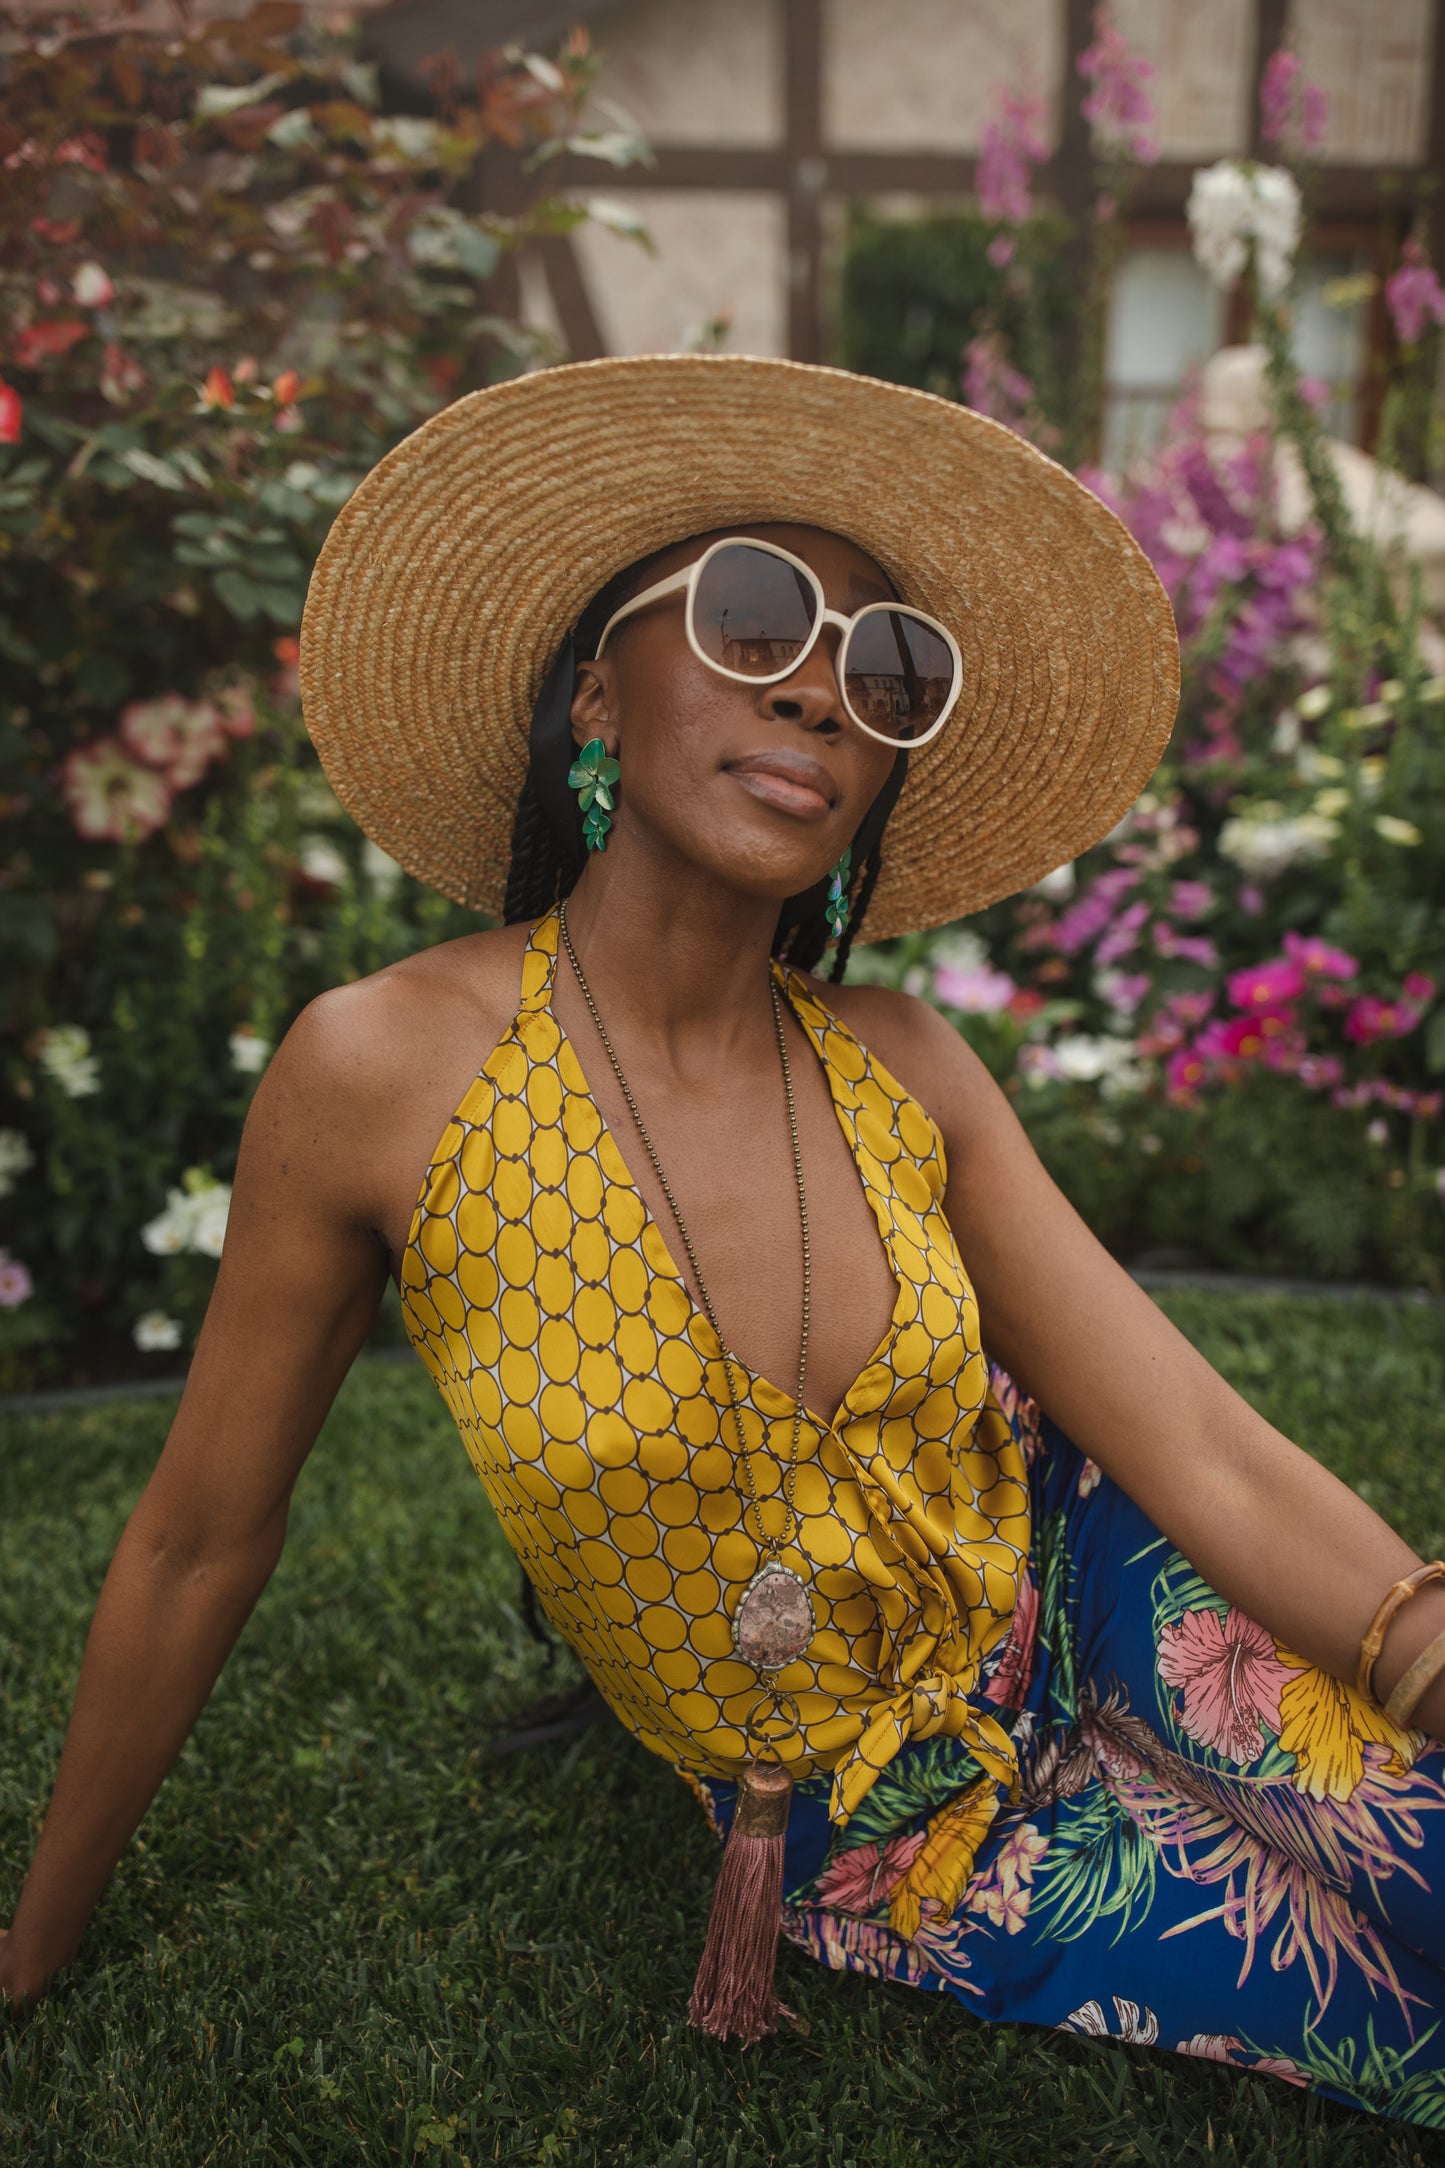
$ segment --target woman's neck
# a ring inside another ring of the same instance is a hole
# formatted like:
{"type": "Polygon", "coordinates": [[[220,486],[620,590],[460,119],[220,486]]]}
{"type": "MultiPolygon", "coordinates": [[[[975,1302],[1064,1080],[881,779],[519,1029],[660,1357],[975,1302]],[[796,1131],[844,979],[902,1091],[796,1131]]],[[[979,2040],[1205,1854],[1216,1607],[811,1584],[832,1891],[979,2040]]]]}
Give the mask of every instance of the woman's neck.
{"type": "Polygon", "coordinates": [[[767,969],[780,906],[775,898],[746,896],[703,869],[639,847],[635,839],[613,836],[608,851],[591,857],[567,904],[567,925],[580,966],[607,1025],[638,1047],[654,1046],[659,1059],[682,1075],[755,1047],[761,1033],[773,1038],[767,969]]]}

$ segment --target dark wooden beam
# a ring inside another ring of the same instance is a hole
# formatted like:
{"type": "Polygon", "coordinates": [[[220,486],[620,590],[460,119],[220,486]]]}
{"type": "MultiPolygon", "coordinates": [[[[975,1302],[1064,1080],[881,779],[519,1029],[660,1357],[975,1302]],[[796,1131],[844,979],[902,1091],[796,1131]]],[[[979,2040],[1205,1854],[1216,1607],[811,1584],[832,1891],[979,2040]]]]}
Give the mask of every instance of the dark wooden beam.
{"type": "Polygon", "coordinates": [[[822,196],[827,166],[821,155],[821,104],[822,48],[821,0],[787,0],[784,9],[784,115],[789,166],[787,200],[786,270],[788,354],[795,360],[814,362],[821,358],[823,342],[821,311],[822,196]]]}
{"type": "Polygon", "coordinates": [[[570,357],[577,361],[601,358],[608,351],[591,295],[571,236],[552,236],[539,243],[536,254],[544,272],[570,357]]]}

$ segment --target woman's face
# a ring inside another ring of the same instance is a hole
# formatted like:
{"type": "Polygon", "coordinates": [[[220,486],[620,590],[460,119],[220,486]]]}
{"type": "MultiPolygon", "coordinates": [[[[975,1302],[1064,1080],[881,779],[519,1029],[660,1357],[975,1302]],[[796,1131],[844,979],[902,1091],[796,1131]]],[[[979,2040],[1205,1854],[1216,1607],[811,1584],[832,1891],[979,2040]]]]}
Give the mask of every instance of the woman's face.
{"type": "MultiPolygon", "coordinates": [[[[643,836],[748,894],[781,900],[811,887],[837,862],[892,768],[896,750],[865,735],[848,718],[834,670],[840,633],[829,626],[790,676],[756,687],[722,677],[696,658],[686,638],[681,591],[641,611],[613,632],[602,658],[580,664],[571,716],[578,745],[600,736],[621,765],[615,836],[626,847],[643,836]]],[[[773,523],[718,530],[773,541],[807,562],[819,576],[829,607],[845,614],[895,594],[881,570],[858,546],[834,534],[807,526],[773,523]]],[[[709,533],[674,546],[649,563],[643,587],[693,563],[714,536],[709,533]]]]}

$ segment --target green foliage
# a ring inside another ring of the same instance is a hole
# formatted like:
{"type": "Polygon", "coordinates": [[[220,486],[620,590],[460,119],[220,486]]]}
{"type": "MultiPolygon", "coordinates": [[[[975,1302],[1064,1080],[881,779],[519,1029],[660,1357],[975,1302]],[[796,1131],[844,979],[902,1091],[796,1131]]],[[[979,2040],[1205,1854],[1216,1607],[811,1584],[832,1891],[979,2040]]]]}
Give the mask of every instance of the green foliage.
{"type": "MultiPolygon", "coordinates": [[[[698,1806],[666,1767],[611,1727],[502,1761],[485,1744],[544,1690],[547,1676],[512,1607],[516,1570],[442,1405],[426,1379],[365,1362],[353,1374],[296,1489],[286,1552],[186,1748],[112,1880],[71,1972],[23,2019],[0,2013],[0,2156],[63,2168],[154,2168],[159,2161],[462,2162],[675,2163],[681,2168],[762,2168],[765,2162],[1035,2168],[1131,2161],[1243,2168],[1443,2168],[1445,2138],[1312,2101],[1278,2082],[1141,2049],[980,2021],[954,1999],[826,1971],[785,1945],[781,1991],[806,2024],[747,2055],[699,2040],[683,2021],[717,1864],[698,1806]]],[[[8,1650],[0,1734],[0,1920],[7,1923],[47,1800],[92,1608],[113,1546],[159,1452],[171,1408],[118,1405],[10,1421],[0,1472],[0,1643],[8,1650]]],[[[1168,1310],[1270,1420],[1315,1449],[1430,1557],[1445,1542],[1445,1469],[1437,1445],[1445,1366],[1437,1313],[1391,1305],[1199,1297],[1170,1297],[1168,1310]]]]}
{"type": "Polygon", "coordinates": [[[195,1256],[159,1264],[140,1238],[188,1166],[227,1180],[264,1055],[310,996],[474,923],[363,843],[321,777],[298,716],[295,641],[311,565],[337,509],[389,446],[461,390],[545,357],[536,339],[497,316],[486,284],[505,250],[578,223],[582,207],[554,194],[510,218],[469,208],[471,172],[487,142],[627,162],[640,147],[584,125],[593,62],[579,33],[555,62],[514,54],[483,67],[470,97],[442,77],[435,118],[386,115],[350,31],[278,0],[242,15],[89,39],[49,10],[18,22],[0,93],[0,816],[10,835],[0,880],[0,1230],[34,1275],[36,1307],[0,1323],[0,1367],[14,1384],[46,1373],[37,1319],[113,1361],[149,1305],[193,1334],[210,1269],[195,1256]]]}
{"type": "Polygon", "coordinates": [[[1066,344],[1070,305],[1065,259],[1071,228],[1057,216],[1037,216],[1020,232],[1018,265],[1012,280],[1001,276],[986,255],[998,227],[972,210],[907,219],[884,218],[860,205],[851,209],[840,289],[838,331],[839,357],[845,367],[954,398],[958,396],[964,347],[980,331],[997,330],[1033,380],[1045,412],[1056,422],[1063,420],[1066,401],[1060,359],[1066,344]]]}

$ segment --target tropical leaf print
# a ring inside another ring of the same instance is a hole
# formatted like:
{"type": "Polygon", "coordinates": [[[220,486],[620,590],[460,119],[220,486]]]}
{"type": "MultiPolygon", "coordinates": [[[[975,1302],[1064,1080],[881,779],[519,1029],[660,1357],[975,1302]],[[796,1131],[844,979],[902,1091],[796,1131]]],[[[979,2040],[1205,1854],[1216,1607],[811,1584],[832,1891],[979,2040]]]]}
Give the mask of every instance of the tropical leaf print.
{"type": "Polygon", "coordinates": [[[830,1969],[857,1971],[872,1977],[898,1980],[908,1984],[926,1984],[930,1972],[921,1952],[884,1925],[815,1906],[790,1904],[783,1907],[782,1929],[787,1938],[830,1969]]]}
{"type": "Polygon", "coordinates": [[[1074,1708],[1077,1690],[1076,1641],[1072,1585],[1074,1568],[1066,1516],[1061,1508],[1040,1520],[1036,1532],[1034,1564],[1038,1579],[1039,1603],[1037,1638],[1049,1650],[1054,1666],[1053,1696],[1064,1709],[1074,1708]]]}
{"type": "Polygon", "coordinates": [[[885,1846],[876,1842],[835,1849],[813,1886],[819,1904],[863,1916],[885,1906],[896,1883],[902,1878],[927,1840],[927,1830],[919,1830],[891,1838],[885,1846]]]}
{"type": "Polygon", "coordinates": [[[1159,1849],[1105,1784],[1099,1782],[1059,1811],[1046,1857],[1034,1877],[1032,1903],[1035,1926],[1060,1941],[1075,1941],[1108,1919],[1116,1920],[1115,1941],[1147,1913],[1155,1889],[1159,1849]]]}
{"type": "Polygon", "coordinates": [[[872,1842],[881,1844],[953,1799],[981,1774],[978,1762],[960,1741],[943,1735],[906,1750],[878,1774],[873,1784],[853,1812],[839,1840],[842,1847],[872,1842]]]}
{"type": "Polygon", "coordinates": [[[1285,2062],[1307,2082],[1330,2086],[1360,2107],[1435,2129],[1445,2129],[1445,2069],[1414,2070],[1410,2068],[1439,2030],[1438,2021],[1414,2040],[1410,2048],[1402,2052],[1376,2042],[1373,2019],[1367,2019],[1365,2041],[1361,2048],[1352,2037],[1326,2043],[1319,2039],[1307,2012],[1304,2028],[1304,2048],[1285,2057],[1243,2042],[1248,2054],[1259,2057],[1250,2067],[1267,2069],[1272,2062],[1285,2062]]]}
{"type": "Polygon", "coordinates": [[[994,1778],[985,1775],[931,1819],[925,1839],[901,1880],[896,1883],[889,1898],[889,1920],[895,1931],[911,1939],[916,1935],[927,1904],[931,1917],[948,1920],[956,1911],[972,1873],[976,1855],[997,1814],[1000,1790],[994,1778]]]}
{"type": "Polygon", "coordinates": [[[1159,2038],[1159,2020],[1151,2009],[1125,1998],[1111,1996],[1115,2023],[1111,2026],[1098,1999],[1090,2000],[1061,2021],[1057,2029],[1070,2031],[1089,2036],[1113,2039],[1134,2045],[1156,2046],[1159,2038]]]}

